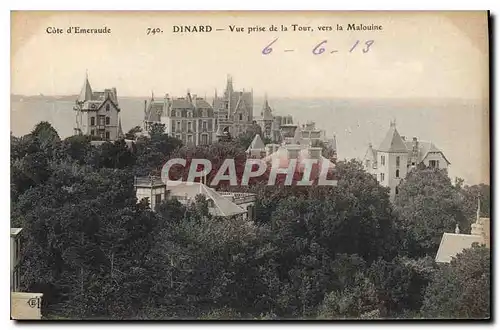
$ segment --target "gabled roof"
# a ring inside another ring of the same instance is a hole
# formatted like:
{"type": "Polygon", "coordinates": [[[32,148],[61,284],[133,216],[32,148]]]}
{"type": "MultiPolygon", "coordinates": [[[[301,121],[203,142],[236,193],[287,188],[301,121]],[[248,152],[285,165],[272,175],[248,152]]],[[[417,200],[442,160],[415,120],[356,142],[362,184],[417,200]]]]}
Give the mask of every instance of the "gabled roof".
{"type": "MultiPolygon", "coordinates": [[[[429,153],[441,153],[444,158],[447,162],[449,166],[451,164],[442,151],[436,146],[431,142],[423,141],[418,141],[418,161],[420,162],[424,160],[429,153]]],[[[413,141],[405,141],[405,144],[409,152],[410,151],[411,151],[413,147],[413,141]]]]}
{"type": "Polygon", "coordinates": [[[249,147],[247,150],[248,151],[249,151],[253,149],[260,149],[265,150],[265,145],[262,140],[259,134],[256,134],[249,147]]]}
{"type": "Polygon", "coordinates": [[[409,152],[405,145],[401,137],[396,128],[394,123],[391,123],[391,126],[384,139],[377,151],[398,153],[409,152]]]}
{"type": "Polygon", "coordinates": [[[199,182],[183,182],[167,181],[167,189],[171,194],[169,195],[178,197],[181,202],[183,198],[187,198],[188,201],[194,201],[196,196],[200,194],[204,195],[206,199],[211,199],[214,203],[214,208],[210,208],[210,213],[214,216],[222,216],[226,217],[244,213],[247,211],[245,210],[227,198],[221,195],[213,189],[199,182]]]}
{"type": "Polygon", "coordinates": [[[483,244],[483,237],[478,235],[457,234],[449,233],[444,233],[435,259],[436,262],[440,262],[447,263],[451,262],[452,258],[463,251],[463,250],[471,247],[473,243],[478,242],[476,243],[483,244]]]}

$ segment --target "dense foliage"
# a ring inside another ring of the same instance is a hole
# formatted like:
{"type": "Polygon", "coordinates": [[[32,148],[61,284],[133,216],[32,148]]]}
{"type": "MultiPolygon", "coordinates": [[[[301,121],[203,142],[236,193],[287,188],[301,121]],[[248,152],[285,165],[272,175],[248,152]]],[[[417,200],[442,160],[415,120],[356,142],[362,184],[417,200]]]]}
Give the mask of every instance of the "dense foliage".
{"type": "Polygon", "coordinates": [[[194,204],[185,206],[174,200],[166,200],[152,212],[145,201],[137,201],[133,185],[135,175],[157,174],[163,164],[170,158],[209,158],[219,167],[225,158],[235,158],[238,165],[245,160],[245,150],[255,132],[238,140],[201,147],[182,146],[180,141],[166,135],[162,126],[153,127],[148,135],[140,135],[137,127],[126,134],[136,140],[132,144],[125,140],[94,144],[85,136],[74,136],[61,140],[49,123],[40,123],[29,135],[11,138],[11,162],[12,226],[23,227],[22,284],[24,290],[44,293],[43,314],[47,317],[79,319],[270,319],[299,318],[308,319],[458,317],[489,318],[489,250],[481,246],[466,250],[449,265],[435,265],[434,258],[441,235],[454,230],[456,222],[466,229],[475,213],[474,197],[479,190],[485,208],[489,207],[489,187],[452,185],[446,173],[425,169],[412,172],[402,184],[395,206],[389,200],[388,189],[383,187],[355,161],[337,162],[338,185],[334,187],[296,187],[258,183],[239,189],[257,194],[255,223],[236,218],[214,218],[209,214],[207,203],[200,194],[194,204]]]}

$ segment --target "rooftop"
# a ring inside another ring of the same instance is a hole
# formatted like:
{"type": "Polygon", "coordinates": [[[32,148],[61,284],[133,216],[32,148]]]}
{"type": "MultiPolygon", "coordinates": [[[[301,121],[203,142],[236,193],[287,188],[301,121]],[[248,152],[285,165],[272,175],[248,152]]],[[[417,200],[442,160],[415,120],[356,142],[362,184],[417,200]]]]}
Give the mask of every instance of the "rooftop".
{"type": "Polygon", "coordinates": [[[482,236],[478,235],[458,234],[448,233],[444,233],[435,259],[436,262],[447,263],[451,262],[452,258],[463,251],[463,250],[471,247],[473,243],[483,244],[484,240],[482,236]]]}
{"type": "Polygon", "coordinates": [[[154,176],[150,176],[152,177],[135,177],[134,180],[134,186],[137,187],[147,187],[145,188],[158,187],[165,186],[165,184],[160,177],[154,176]]]}
{"type": "Polygon", "coordinates": [[[385,152],[404,153],[409,152],[404,142],[396,128],[395,122],[391,122],[390,128],[385,137],[383,141],[377,151],[385,152]]]}
{"type": "Polygon", "coordinates": [[[196,196],[200,194],[204,195],[207,200],[213,200],[213,208],[210,208],[211,214],[215,216],[231,216],[244,213],[247,211],[240,207],[229,198],[223,196],[212,188],[209,187],[204,184],[197,182],[187,182],[167,181],[167,189],[171,196],[177,197],[177,199],[187,201],[194,201],[196,196]]]}

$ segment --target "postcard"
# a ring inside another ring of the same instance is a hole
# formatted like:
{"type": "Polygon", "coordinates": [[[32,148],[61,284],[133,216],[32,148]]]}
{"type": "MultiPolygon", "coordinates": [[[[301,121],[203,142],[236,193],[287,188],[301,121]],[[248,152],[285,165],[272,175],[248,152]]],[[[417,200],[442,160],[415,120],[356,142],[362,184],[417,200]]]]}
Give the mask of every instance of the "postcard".
{"type": "Polygon", "coordinates": [[[352,11],[12,11],[11,16],[11,241],[11,316],[12,320],[375,320],[491,319],[489,11],[352,11]]]}

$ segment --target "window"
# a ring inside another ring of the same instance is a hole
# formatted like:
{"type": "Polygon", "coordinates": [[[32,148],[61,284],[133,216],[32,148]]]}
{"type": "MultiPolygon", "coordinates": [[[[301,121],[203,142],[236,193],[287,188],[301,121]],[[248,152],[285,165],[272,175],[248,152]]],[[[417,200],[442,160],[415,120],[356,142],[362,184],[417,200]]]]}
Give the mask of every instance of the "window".
{"type": "Polygon", "coordinates": [[[110,103],[106,104],[106,111],[110,111],[110,104],[108,104],[110,103]]]}
{"type": "Polygon", "coordinates": [[[180,117],[181,115],[181,113],[178,109],[176,112],[176,117],[180,117]]]}
{"type": "Polygon", "coordinates": [[[156,194],[155,197],[155,205],[157,205],[161,204],[162,199],[162,195],[160,194],[156,194]]]}
{"type": "Polygon", "coordinates": [[[192,135],[188,135],[187,137],[187,141],[188,143],[192,143],[193,142],[192,139],[192,135]]]}
{"type": "Polygon", "coordinates": [[[176,128],[175,124],[175,123],[176,122],[172,121],[172,131],[175,131],[175,126],[176,128]]]}
{"type": "Polygon", "coordinates": [[[225,109],[228,109],[228,103],[226,101],[225,105],[225,109]]]}
{"type": "Polygon", "coordinates": [[[380,181],[383,182],[385,178],[385,174],[383,173],[381,173],[380,176],[380,181]]]}
{"type": "Polygon", "coordinates": [[[239,120],[242,121],[243,120],[243,116],[240,112],[239,116],[239,120]]]}
{"type": "Polygon", "coordinates": [[[90,136],[94,136],[95,135],[95,131],[96,130],[92,129],[90,134],[92,135],[90,136]]]}
{"type": "Polygon", "coordinates": [[[105,116],[101,115],[98,118],[98,125],[103,126],[105,125],[105,116]]]}
{"type": "Polygon", "coordinates": [[[396,178],[399,178],[399,173],[400,173],[398,168],[396,171],[396,178]]]}
{"type": "Polygon", "coordinates": [[[108,131],[105,132],[105,137],[106,139],[110,139],[110,132],[108,131]]]}
{"type": "Polygon", "coordinates": [[[381,161],[381,165],[385,165],[385,156],[383,155],[382,154],[380,159],[381,161]]]}
{"type": "Polygon", "coordinates": [[[205,109],[202,110],[202,115],[203,117],[207,117],[207,110],[205,109]]]}
{"type": "Polygon", "coordinates": [[[188,132],[191,132],[192,130],[192,122],[188,122],[188,132]]]}
{"type": "Polygon", "coordinates": [[[91,117],[91,126],[94,126],[95,124],[95,117],[91,117]]]}
{"type": "Polygon", "coordinates": [[[214,208],[214,201],[211,199],[207,199],[208,208],[214,208]]]}
{"type": "Polygon", "coordinates": [[[110,124],[110,117],[106,117],[105,121],[107,126],[108,125],[110,124]]]}
{"type": "Polygon", "coordinates": [[[429,166],[432,168],[437,168],[438,166],[438,162],[435,160],[430,160],[429,162],[429,166]]]}
{"type": "Polygon", "coordinates": [[[370,160],[366,160],[366,167],[369,168],[370,166],[370,160]]]}
{"type": "Polygon", "coordinates": [[[398,186],[396,186],[395,189],[395,194],[398,195],[399,191],[398,186]]]}
{"type": "Polygon", "coordinates": [[[207,121],[203,121],[202,126],[203,131],[206,131],[207,129],[207,121]]]}
{"type": "Polygon", "coordinates": [[[201,137],[202,145],[207,145],[208,143],[208,136],[207,134],[203,134],[201,137]]]}
{"type": "Polygon", "coordinates": [[[179,121],[177,121],[177,131],[180,132],[181,130],[181,122],[179,121]]]}
{"type": "Polygon", "coordinates": [[[396,159],[396,167],[399,167],[400,165],[400,156],[397,156],[396,159]]]}

